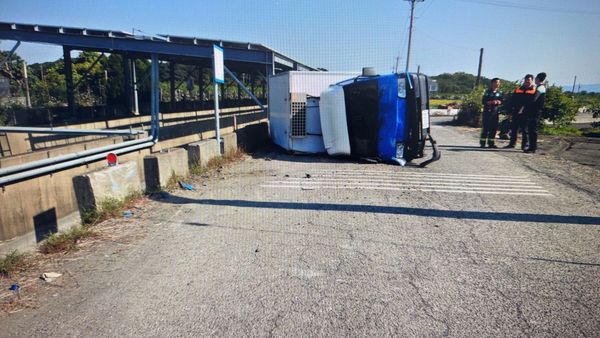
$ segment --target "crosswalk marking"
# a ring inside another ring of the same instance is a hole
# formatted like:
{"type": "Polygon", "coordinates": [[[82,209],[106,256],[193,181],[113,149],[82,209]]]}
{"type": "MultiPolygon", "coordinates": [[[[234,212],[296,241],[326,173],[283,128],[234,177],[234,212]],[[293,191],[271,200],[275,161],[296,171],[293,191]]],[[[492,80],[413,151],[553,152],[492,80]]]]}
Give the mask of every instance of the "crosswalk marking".
{"type": "Polygon", "coordinates": [[[526,176],[479,175],[471,174],[431,173],[410,173],[386,171],[354,170],[312,170],[310,176],[303,176],[279,178],[266,181],[260,187],[267,188],[293,188],[305,190],[332,189],[376,190],[399,191],[415,191],[449,193],[492,194],[504,195],[553,196],[550,192],[532,181],[526,176]]]}
{"type": "MultiPolygon", "coordinates": [[[[406,181],[420,181],[425,180],[435,182],[462,182],[466,183],[473,182],[495,182],[499,184],[526,184],[530,182],[529,180],[519,180],[503,179],[481,178],[480,179],[474,178],[446,178],[424,177],[404,177],[400,176],[394,177],[380,177],[374,176],[375,179],[383,180],[406,181]]],[[[349,180],[364,179],[364,175],[360,176],[344,175],[345,179],[349,180]]],[[[328,178],[332,178],[339,177],[339,175],[322,175],[319,177],[328,178]]]]}
{"type": "MultiPolygon", "coordinates": [[[[475,185],[465,186],[461,184],[454,184],[444,183],[440,184],[436,183],[434,184],[421,182],[415,183],[378,183],[374,185],[375,182],[368,181],[370,182],[347,182],[345,185],[343,182],[339,182],[336,186],[343,187],[347,186],[351,187],[356,186],[367,186],[400,187],[412,187],[425,188],[429,187],[434,188],[448,188],[474,190],[489,190],[492,188],[495,190],[501,190],[512,191],[516,190],[521,191],[535,191],[548,192],[544,189],[533,185],[525,187],[520,187],[517,189],[509,187],[500,187],[488,185],[483,186],[475,185]]],[[[307,181],[269,181],[269,184],[279,184],[314,185],[319,185],[333,184],[337,183],[323,180],[315,181],[305,180],[307,181]]]]}
{"type": "Polygon", "coordinates": [[[381,174],[387,174],[407,176],[454,176],[454,177],[458,176],[480,178],[486,177],[491,178],[501,178],[524,179],[529,179],[528,176],[497,175],[479,174],[465,174],[443,173],[427,173],[405,172],[396,171],[376,170],[343,170],[345,169],[337,170],[315,169],[310,172],[321,173],[329,173],[333,174],[337,173],[364,174],[372,174],[376,175],[381,174]]]}

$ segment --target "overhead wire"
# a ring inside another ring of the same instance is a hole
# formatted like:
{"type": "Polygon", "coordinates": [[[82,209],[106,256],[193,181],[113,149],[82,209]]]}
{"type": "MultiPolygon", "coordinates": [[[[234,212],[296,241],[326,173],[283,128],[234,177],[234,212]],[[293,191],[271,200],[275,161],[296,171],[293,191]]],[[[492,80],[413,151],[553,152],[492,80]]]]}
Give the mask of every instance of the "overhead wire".
{"type": "Polygon", "coordinates": [[[494,6],[498,7],[513,8],[528,10],[540,11],[549,12],[571,14],[600,15],[600,12],[596,12],[584,10],[575,9],[567,8],[555,8],[530,5],[519,3],[513,3],[505,2],[494,0],[455,0],[457,1],[473,3],[477,4],[494,6]]]}
{"type": "MultiPolygon", "coordinates": [[[[415,15],[415,19],[416,21],[421,20],[432,6],[435,1],[436,0],[432,0],[428,2],[427,1],[426,6],[422,11],[419,11],[419,7],[416,7],[417,14],[415,15]]],[[[416,47],[414,50],[414,60],[416,61],[420,60],[418,55],[416,47]]],[[[417,29],[418,25],[414,25],[413,29],[414,29],[413,33],[416,33],[417,31],[422,32],[422,31],[417,29]]]]}
{"type": "Polygon", "coordinates": [[[402,35],[402,41],[396,57],[394,61],[394,66],[391,68],[394,70],[395,74],[398,70],[399,61],[402,59],[401,56],[406,48],[407,42],[407,32],[409,28],[410,15],[409,17],[408,15],[405,21],[404,28],[402,35]]]}

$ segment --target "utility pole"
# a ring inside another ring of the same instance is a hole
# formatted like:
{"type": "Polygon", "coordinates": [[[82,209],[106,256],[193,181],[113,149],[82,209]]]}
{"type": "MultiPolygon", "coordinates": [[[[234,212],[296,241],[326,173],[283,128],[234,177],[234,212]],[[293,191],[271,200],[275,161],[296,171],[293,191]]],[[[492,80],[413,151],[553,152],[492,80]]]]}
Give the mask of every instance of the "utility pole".
{"type": "Polygon", "coordinates": [[[475,87],[476,87],[479,85],[481,78],[482,64],[484,48],[481,48],[480,50],[479,63],[478,68],[478,72],[475,87]]]}
{"type": "Polygon", "coordinates": [[[422,2],[425,0],[404,0],[406,1],[410,1],[411,3],[411,14],[410,18],[409,35],[407,52],[406,67],[405,72],[408,73],[410,61],[410,57],[412,38],[413,22],[414,18],[414,14],[415,2],[422,2]]]}
{"type": "Polygon", "coordinates": [[[574,95],[575,94],[575,90],[577,77],[575,74],[574,79],[572,90],[572,94],[574,95]]]}

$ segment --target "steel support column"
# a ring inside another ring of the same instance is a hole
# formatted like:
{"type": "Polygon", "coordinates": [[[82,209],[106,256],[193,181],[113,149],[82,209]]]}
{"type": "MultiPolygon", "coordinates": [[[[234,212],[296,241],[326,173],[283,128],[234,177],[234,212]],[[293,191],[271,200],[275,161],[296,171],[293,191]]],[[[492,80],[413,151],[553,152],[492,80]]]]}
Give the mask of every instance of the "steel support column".
{"type": "Polygon", "coordinates": [[[71,49],[67,46],[63,46],[63,50],[64,70],[65,75],[66,89],[68,108],[72,116],[79,118],[78,114],[76,112],[76,106],[74,92],[75,86],[74,88],[72,69],[71,49]]]}
{"type": "Polygon", "coordinates": [[[127,112],[130,113],[133,111],[133,105],[132,94],[133,90],[132,81],[131,69],[130,58],[126,52],[123,56],[123,62],[125,93],[125,97],[127,112]]]}
{"type": "Polygon", "coordinates": [[[175,91],[176,87],[175,86],[175,64],[173,61],[169,61],[169,70],[170,96],[170,107],[172,112],[175,108],[175,101],[176,103],[175,91]]]}
{"type": "Polygon", "coordinates": [[[204,101],[205,103],[204,96],[205,89],[204,74],[204,69],[201,65],[199,71],[199,79],[198,83],[199,87],[199,93],[202,109],[204,106],[204,101]]]}

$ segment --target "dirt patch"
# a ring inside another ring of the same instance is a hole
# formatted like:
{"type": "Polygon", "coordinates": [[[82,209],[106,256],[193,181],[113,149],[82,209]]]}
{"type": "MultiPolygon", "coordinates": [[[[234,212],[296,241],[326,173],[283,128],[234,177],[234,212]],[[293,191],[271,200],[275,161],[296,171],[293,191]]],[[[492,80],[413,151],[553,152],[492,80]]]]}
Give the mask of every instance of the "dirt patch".
{"type": "Polygon", "coordinates": [[[556,137],[542,136],[539,150],[541,153],[545,153],[584,165],[589,166],[600,171],[600,138],[586,137],[556,137]]]}
{"type": "Polygon", "coordinates": [[[0,318],[30,308],[37,308],[41,302],[49,301],[65,290],[80,287],[77,278],[77,263],[92,256],[104,257],[120,253],[126,250],[134,243],[147,235],[148,229],[142,225],[157,215],[153,215],[152,201],[146,198],[139,198],[131,207],[134,216],[129,218],[120,217],[106,220],[92,227],[94,235],[78,242],[75,250],[60,253],[44,254],[37,252],[28,253],[26,269],[14,272],[10,277],[0,277],[0,318]],[[50,282],[41,279],[42,273],[55,272],[63,275],[50,282]],[[17,282],[20,288],[18,293],[8,289],[17,282]]]}

